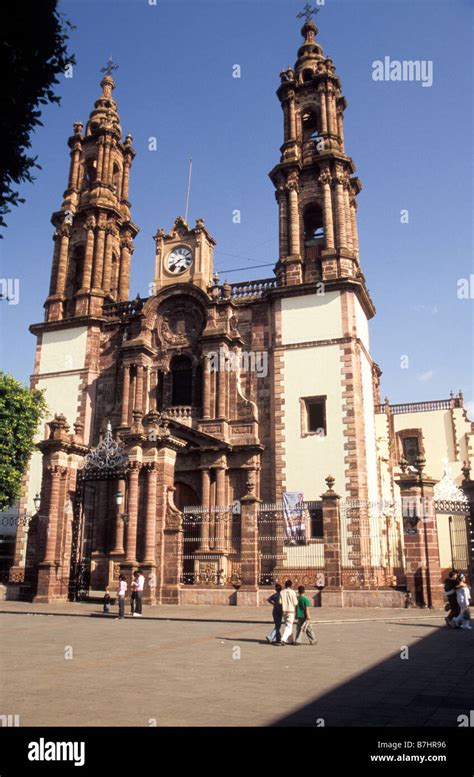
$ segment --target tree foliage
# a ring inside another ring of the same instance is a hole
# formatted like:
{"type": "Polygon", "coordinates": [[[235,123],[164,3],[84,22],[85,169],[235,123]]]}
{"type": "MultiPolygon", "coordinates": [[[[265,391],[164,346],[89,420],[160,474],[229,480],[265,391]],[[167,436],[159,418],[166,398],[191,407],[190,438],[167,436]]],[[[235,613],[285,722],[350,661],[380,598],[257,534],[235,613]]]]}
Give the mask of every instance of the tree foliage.
{"type": "Polygon", "coordinates": [[[10,212],[12,207],[23,201],[15,187],[23,181],[34,181],[33,168],[41,169],[36,159],[27,152],[31,147],[31,133],[40,124],[41,106],[50,103],[60,103],[60,98],[54,94],[53,86],[59,82],[57,76],[73,63],[75,58],[67,53],[68,31],[74,27],[57,13],[57,0],[43,0],[26,4],[13,0],[3,0],[0,39],[0,72],[3,76],[0,96],[0,227],[6,227],[4,216],[10,212]]]}
{"type": "Polygon", "coordinates": [[[47,413],[46,401],[41,390],[35,389],[31,390],[25,387],[12,376],[0,371],[0,510],[6,509],[14,504],[20,496],[21,488],[21,481],[31,455],[35,448],[34,438],[40,423],[47,413]]]}

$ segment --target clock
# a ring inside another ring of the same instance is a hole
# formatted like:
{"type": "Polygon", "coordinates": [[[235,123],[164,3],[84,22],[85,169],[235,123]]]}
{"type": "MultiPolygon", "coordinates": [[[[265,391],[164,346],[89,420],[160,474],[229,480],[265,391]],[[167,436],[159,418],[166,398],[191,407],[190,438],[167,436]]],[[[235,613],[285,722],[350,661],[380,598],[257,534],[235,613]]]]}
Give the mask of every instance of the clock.
{"type": "Polygon", "coordinates": [[[172,251],[168,256],[166,262],[166,268],[172,275],[179,275],[186,271],[191,266],[193,259],[193,255],[191,250],[185,246],[179,246],[172,251]]]}

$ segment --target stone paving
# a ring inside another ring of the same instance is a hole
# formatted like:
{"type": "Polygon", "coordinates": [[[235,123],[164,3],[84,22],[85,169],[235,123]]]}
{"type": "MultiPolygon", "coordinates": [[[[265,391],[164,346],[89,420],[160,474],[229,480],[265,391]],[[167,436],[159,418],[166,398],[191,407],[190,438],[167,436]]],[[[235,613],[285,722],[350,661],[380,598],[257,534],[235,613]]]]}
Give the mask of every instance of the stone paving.
{"type": "Polygon", "coordinates": [[[458,726],[458,716],[468,715],[474,704],[474,632],[446,629],[442,611],[320,608],[312,610],[318,645],[275,647],[264,642],[270,627],[270,607],[144,607],[144,617],[118,621],[112,616],[102,616],[100,606],[92,604],[35,605],[17,602],[0,602],[0,626],[3,649],[0,682],[0,714],[19,714],[21,726],[103,726],[266,726],[270,725],[383,726],[458,726]]]}

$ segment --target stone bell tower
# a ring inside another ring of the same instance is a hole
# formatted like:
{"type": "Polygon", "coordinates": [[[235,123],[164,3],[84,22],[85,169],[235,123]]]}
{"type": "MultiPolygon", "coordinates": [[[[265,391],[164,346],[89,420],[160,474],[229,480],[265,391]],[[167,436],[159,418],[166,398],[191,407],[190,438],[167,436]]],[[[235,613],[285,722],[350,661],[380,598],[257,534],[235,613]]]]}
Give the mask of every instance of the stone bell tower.
{"type": "Polygon", "coordinates": [[[68,184],[61,209],[53,214],[52,222],[56,229],[54,236],[54,251],[49,294],[45,303],[47,321],[57,321],[69,318],[100,315],[104,301],[125,301],[129,295],[130,261],[133,250],[133,239],[139,230],[131,220],[128,196],[130,168],[135,155],[130,134],[123,140],[117,106],[112,96],[115,84],[110,72],[115,66],[108,65],[101,83],[102,92],[91,113],[84,134],[82,122],[74,123],[74,133],[68,141],[71,152],[68,184]]]}
{"type": "Polygon", "coordinates": [[[282,105],[284,120],[284,137],[279,164],[271,171],[270,177],[275,187],[279,211],[279,260],[276,266],[277,277],[285,285],[357,276],[359,269],[358,239],[356,217],[356,196],[361,188],[358,178],[351,177],[355,170],[352,160],[344,151],[343,113],[347,105],[346,99],[342,96],[340,80],[330,57],[326,57],[316,39],[318,28],[308,15],[301,31],[304,41],[298,52],[296,65],[280,73],[281,83],[276,93],[282,105]]]}

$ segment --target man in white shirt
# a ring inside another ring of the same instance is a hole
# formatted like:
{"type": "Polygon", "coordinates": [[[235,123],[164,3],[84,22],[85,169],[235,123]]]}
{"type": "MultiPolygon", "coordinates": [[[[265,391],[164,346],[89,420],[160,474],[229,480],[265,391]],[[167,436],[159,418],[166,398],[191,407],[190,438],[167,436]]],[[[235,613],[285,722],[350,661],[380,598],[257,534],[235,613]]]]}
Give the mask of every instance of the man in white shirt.
{"type": "Polygon", "coordinates": [[[293,625],[295,618],[295,613],[298,602],[297,596],[295,592],[292,588],[292,581],[287,579],[285,586],[280,595],[282,608],[282,619],[284,627],[281,637],[281,644],[284,645],[288,644],[288,639],[291,637],[293,641],[293,625]]]}
{"type": "Polygon", "coordinates": [[[145,582],[145,578],[143,574],[143,570],[139,568],[138,572],[138,576],[136,578],[136,582],[135,595],[136,593],[135,602],[135,608],[134,617],[142,617],[142,603],[143,591],[145,582]]]}

